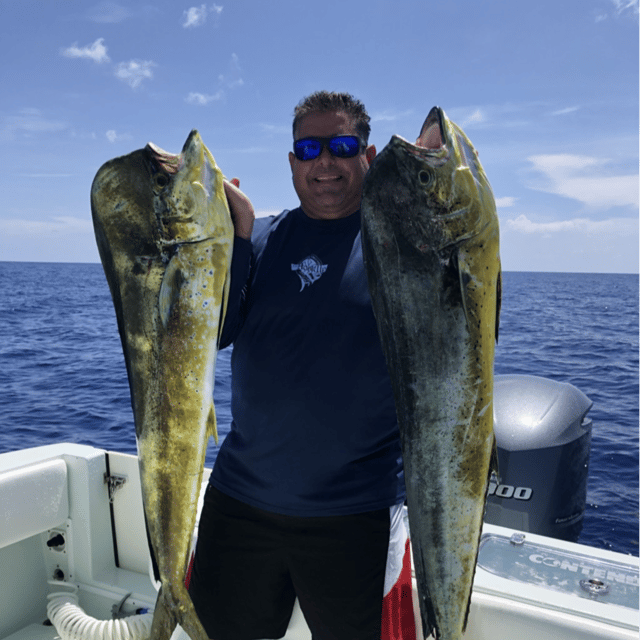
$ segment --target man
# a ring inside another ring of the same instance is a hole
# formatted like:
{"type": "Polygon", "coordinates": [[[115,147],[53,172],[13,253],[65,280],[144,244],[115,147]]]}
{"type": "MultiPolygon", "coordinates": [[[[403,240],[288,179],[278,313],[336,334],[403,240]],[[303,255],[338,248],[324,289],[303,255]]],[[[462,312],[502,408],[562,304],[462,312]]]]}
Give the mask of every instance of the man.
{"type": "Polygon", "coordinates": [[[401,566],[404,546],[401,506],[405,496],[399,435],[390,383],[375,324],[362,260],[359,211],[363,180],[376,151],[367,144],[370,127],[365,107],[350,95],[318,92],[297,105],[293,126],[294,150],[288,155],[300,207],[254,223],[251,203],[237,188],[225,185],[236,230],[229,302],[221,346],[232,343],[232,425],[216,459],[202,513],[190,592],[205,629],[214,640],[245,640],[282,637],[286,632],[296,595],[315,640],[378,640],[381,636],[382,603],[390,535],[395,533],[401,566]]]}

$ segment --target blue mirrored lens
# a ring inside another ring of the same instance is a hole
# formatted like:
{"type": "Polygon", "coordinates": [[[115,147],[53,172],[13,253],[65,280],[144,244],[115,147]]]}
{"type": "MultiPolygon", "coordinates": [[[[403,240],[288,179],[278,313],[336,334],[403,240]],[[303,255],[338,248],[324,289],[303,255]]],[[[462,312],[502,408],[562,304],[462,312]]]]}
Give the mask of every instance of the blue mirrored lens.
{"type": "Polygon", "coordinates": [[[360,147],[359,140],[354,136],[342,136],[333,138],[329,141],[328,145],[331,152],[334,156],[347,158],[349,157],[353,157],[358,154],[360,147]]]}
{"type": "Polygon", "coordinates": [[[322,150],[323,146],[322,142],[312,139],[303,139],[295,142],[294,147],[294,152],[297,158],[302,161],[314,159],[319,156],[322,150]]]}

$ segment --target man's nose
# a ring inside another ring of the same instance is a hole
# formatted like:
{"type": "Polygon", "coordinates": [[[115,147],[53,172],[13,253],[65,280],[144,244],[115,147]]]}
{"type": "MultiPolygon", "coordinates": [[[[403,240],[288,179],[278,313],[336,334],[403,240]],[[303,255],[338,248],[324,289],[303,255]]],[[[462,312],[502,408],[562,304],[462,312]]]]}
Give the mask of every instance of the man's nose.
{"type": "Polygon", "coordinates": [[[335,157],[331,154],[327,145],[323,145],[322,149],[318,157],[318,161],[325,165],[332,164],[335,157]]]}

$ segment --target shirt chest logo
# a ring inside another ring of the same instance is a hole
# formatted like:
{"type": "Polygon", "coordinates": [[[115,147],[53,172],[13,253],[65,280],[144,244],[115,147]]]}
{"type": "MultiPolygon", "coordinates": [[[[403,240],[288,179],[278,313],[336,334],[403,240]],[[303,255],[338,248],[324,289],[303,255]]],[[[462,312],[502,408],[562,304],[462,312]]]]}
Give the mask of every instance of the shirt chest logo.
{"type": "Polygon", "coordinates": [[[326,270],[328,266],[323,264],[316,255],[310,255],[297,264],[291,264],[291,270],[297,273],[301,281],[301,291],[307,286],[312,284],[318,280],[326,270]]]}

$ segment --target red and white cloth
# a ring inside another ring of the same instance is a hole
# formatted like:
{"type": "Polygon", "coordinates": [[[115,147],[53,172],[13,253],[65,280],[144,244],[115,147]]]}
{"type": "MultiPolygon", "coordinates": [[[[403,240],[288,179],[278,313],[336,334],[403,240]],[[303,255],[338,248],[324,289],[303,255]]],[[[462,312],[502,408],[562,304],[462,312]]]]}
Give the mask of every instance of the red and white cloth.
{"type": "Polygon", "coordinates": [[[381,633],[381,640],[416,640],[416,627],[413,606],[411,570],[410,544],[403,516],[403,505],[399,504],[391,508],[391,516],[390,537],[385,581],[381,633]]]}

